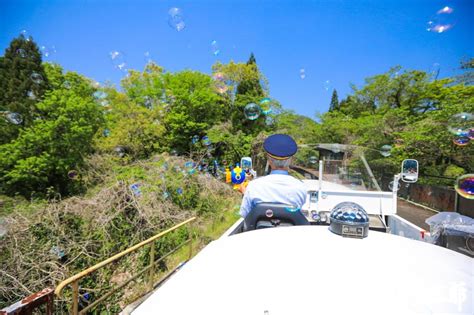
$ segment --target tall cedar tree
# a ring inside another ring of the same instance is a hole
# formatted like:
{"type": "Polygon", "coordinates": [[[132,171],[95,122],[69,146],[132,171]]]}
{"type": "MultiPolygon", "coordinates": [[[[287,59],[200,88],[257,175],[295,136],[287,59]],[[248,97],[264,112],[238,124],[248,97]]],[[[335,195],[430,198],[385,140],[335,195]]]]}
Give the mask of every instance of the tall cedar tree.
{"type": "Polygon", "coordinates": [[[7,143],[16,138],[19,132],[20,128],[31,125],[35,115],[37,113],[36,102],[41,99],[48,87],[47,79],[43,68],[41,55],[37,45],[30,36],[27,40],[22,34],[21,36],[12,40],[9,47],[5,51],[5,55],[0,58],[0,92],[0,112],[2,112],[2,117],[0,117],[0,144],[7,143]],[[21,123],[17,124],[8,120],[6,114],[15,113],[21,115],[21,123]]]}
{"type": "MultiPolygon", "coordinates": [[[[258,97],[263,97],[264,95],[263,89],[258,79],[259,78],[252,78],[254,79],[245,80],[239,83],[237,87],[237,95],[244,95],[258,97]]],[[[251,54],[248,61],[247,60],[247,65],[253,66],[258,73],[258,70],[255,57],[253,53],[251,53],[251,54]]]]}
{"type": "Polygon", "coordinates": [[[262,115],[256,120],[248,120],[244,115],[244,109],[247,104],[252,103],[259,104],[260,101],[265,95],[264,91],[260,83],[259,72],[254,54],[252,52],[246,65],[250,67],[255,71],[255,77],[242,80],[238,85],[236,91],[236,105],[238,109],[232,115],[233,126],[247,134],[251,134],[255,136],[262,130],[265,128],[265,122],[264,115],[262,115]]]}
{"type": "Polygon", "coordinates": [[[333,91],[331,100],[329,110],[330,112],[333,111],[339,110],[339,104],[338,95],[336,89],[333,90],[333,91]]]}

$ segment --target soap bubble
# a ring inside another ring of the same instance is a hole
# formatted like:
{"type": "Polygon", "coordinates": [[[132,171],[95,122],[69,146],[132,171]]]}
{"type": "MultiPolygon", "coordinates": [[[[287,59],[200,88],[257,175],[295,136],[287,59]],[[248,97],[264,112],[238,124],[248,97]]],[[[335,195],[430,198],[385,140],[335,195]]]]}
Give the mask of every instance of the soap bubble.
{"type": "Polygon", "coordinates": [[[453,139],[453,143],[458,146],[465,146],[469,144],[470,140],[468,137],[462,136],[458,136],[453,139]]]}
{"type": "Polygon", "coordinates": [[[41,84],[43,80],[42,76],[38,73],[37,72],[33,72],[30,76],[30,77],[33,82],[33,83],[37,84],[41,84]]]}
{"type": "Polygon", "coordinates": [[[146,51],[144,54],[144,59],[146,64],[153,62],[151,55],[149,51],[146,51]]]}
{"type": "Polygon", "coordinates": [[[23,29],[20,33],[26,40],[26,41],[30,41],[30,36],[27,30],[23,29]]]}
{"type": "Polygon", "coordinates": [[[228,90],[228,86],[227,86],[224,74],[220,72],[219,72],[212,74],[212,78],[214,82],[214,86],[216,90],[219,94],[223,94],[224,93],[228,90]]]}
{"type": "Polygon", "coordinates": [[[456,192],[463,197],[469,199],[474,199],[474,174],[468,174],[460,176],[457,180],[456,179],[455,188],[456,192]]]}
{"type": "Polygon", "coordinates": [[[327,80],[323,82],[323,88],[327,91],[329,91],[330,90],[332,85],[331,86],[331,81],[329,80],[327,80]]]}
{"type": "Polygon", "coordinates": [[[68,178],[73,180],[78,178],[78,172],[75,170],[70,170],[67,174],[68,178]]]}
{"type": "Polygon", "coordinates": [[[168,10],[168,25],[172,28],[178,31],[178,32],[184,30],[184,29],[186,25],[183,19],[183,17],[181,9],[174,7],[168,10]]]}
{"type": "Polygon", "coordinates": [[[289,207],[285,207],[285,210],[289,212],[296,212],[300,210],[301,210],[301,208],[293,205],[289,207]]]}
{"type": "Polygon", "coordinates": [[[24,49],[20,48],[15,52],[20,56],[20,57],[25,58],[27,57],[27,53],[24,49]]]}
{"type": "Polygon", "coordinates": [[[141,196],[141,192],[140,188],[141,184],[139,183],[135,183],[129,186],[129,187],[132,191],[134,195],[138,197],[141,196]]]}
{"type": "Polygon", "coordinates": [[[427,24],[427,31],[437,33],[441,33],[445,32],[454,27],[455,23],[454,14],[453,16],[454,8],[446,6],[445,7],[437,11],[436,15],[429,20],[427,24]]]}
{"type": "Polygon", "coordinates": [[[115,153],[121,158],[122,158],[126,155],[126,151],[124,147],[120,146],[118,146],[114,148],[115,153]]]}
{"type": "Polygon", "coordinates": [[[438,76],[440,71],[440,64],[438,63],[434,63],[431,68],[430,71],[430,75],[433,79],[437,79],[438,76]]]}
{"type": "Polygon", "coordinates": [[[32,100],[35,100],[36,98],[36,96],[34,92],[32,91],[28,91],[27,94],[28,98],[32,100]]]}
{"type": "Polygon", "coordinates": [[[261,110],[259,106],[254,103],[250,103],[246,105],[244,109],[244,114],[247,119],[251,120],[255,120],[260,116],[261,110]]]}
{"type": "Polygon", "coordinates": [[[198,135],[194,135],[192,138],[192,144],[195,144],[199,142],[200,138],[198,135]]]}
{"type": "MultiPolygon", "coordinates": [[[[394,185],[394,181],[391,181],[388,185],[389,190],[392,191],[393,191],[394,185]]],[[[396,191],[398,191],[399,190],[401,186],[400,182],[399,181],[395,190],[396,191]]]]}
{"type": "Polygon", "coordinates": [[[0,116],[4,117],[4,118],[6,121],[15,125],[18,125],[22,123],[23,121],[23,120],[22,116],[18,113],[11,112],[7,111],[2,111],[4,112],[0,112],[0,116]]]}
{"type": "Polygon", "coordinates": [[[202,143],[206,146],[210,146],[211,144],[211,142],[209,138],[207,137],[209,136],[204,136],[202,139],[202,143]]]}
{"type": "Polygon", "coordinates": [[[260,102],[260,108],[263,114],[266,115],[270,114],[272,111],[272,100],[269,98],[263,98],[260,102]]]}
{"type": "Polygon", "coordinates": [[[58,246],[53,246],[50,250],[50,254],[51,254],[55,256],[59,259],[62,259],[66,255],[64,250],[58,246]]]}
{"type": "Polygon", "coordinates": [[[219,45],[218,44],[216,40],[213,40],[211,43],[211,49],[212,53],[214,56],[218,56],[220,53],[219,45]]]}
{"type": "Polygon", "coordinates": [[[315,156],[311,156],[309,159],[309,163],[311,164],[315,164],[318,163],[318,158],[315,156]]]}
{"type": "Polygon", "coordinates": [[[144,99],[144,106],[148,109],[152,109],[153,107],[153,101],[152,97],[148,96],[145,96],[144,99]]]}
{"type": "Polygon", "coordinates": [[[105,99],[107,97],[107,93],[103,91],[99,90],[100,91],[97,91],[93,93],[93,97],[97,99],[105,99]]]}
{"type": "Polygon", "coordinates": [[[453,115],[448,121],[448,130],[452,133],[458,136],[467,137],[469,134],[470,129],[472,129],[474,124],[474,115],[470,113],[469,113],[464,112],[453,115]]]}
{"type": "Polygon", "coordinates": [[[299,75],[301,79],[305,79],[306,75],[305,73],[305,69],[303,68],[302,67],[299,71],[299,75]]]}
{"type": "Polygon", "coordinates": [[[111,110],[110,106],[109,105],[109,101],[105,99],[103,99],[100,101],[100,105],[109,110],[111,110]]]}
{"type": "Polygon", "coordinates": [[[269,126],[273,126],[275,122],[274,118],[270,116],[267,116],[265,119],[265,125],[269,126]]]}
{"type": "Polygon", "coordinates": [[[126,71],[126,63],[124,55],[121,52],[117,51],[113,51],[109,53],[113,66],[117,69],[121,71],[126,71]]]}
{"type": "Polygon", "coordinates": [[[380,149],[380,151],[379,151],[381,155],[385,157],[389,157],[391,155],[391,151],[392,147],[389,145],[383,145],[380,149]]]}
{"type": "Polygon", "coordinates": [[[40,49],[41,52],[44,57],[47,58],[49,57],[51,53],[50,49],[45,46],[41,46],[40,49]]]}
{"type": "Polygon", "coordinates": [[[468,137],[470,140],[474,140],[474,128],[472,128],[469,130],[468,137]]]}

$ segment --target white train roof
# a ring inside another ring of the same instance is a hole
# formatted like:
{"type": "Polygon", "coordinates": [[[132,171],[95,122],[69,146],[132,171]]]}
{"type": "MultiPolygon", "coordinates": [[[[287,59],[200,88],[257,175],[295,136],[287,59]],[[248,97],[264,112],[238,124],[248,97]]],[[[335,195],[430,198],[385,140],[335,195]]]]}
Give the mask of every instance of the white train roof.
{"type": "Polygon", "coordinates": [[[258,230],[221,238],[208,245],[134,311],[133,315],[156,314],[227,314],[264,315],[301,314],[473,314],[474,259],[441,247],[389,234],[371,231],[366,239],[349,239],[331,233],[326,226],[298,226],[285,228],[258,230]]]}

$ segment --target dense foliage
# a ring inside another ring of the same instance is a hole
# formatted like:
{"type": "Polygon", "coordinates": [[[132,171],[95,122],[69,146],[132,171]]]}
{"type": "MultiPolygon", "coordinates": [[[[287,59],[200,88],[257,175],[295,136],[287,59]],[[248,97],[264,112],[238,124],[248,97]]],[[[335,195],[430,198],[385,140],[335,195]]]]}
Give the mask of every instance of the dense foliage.
{"type": "Polygon", "coordinates": [[[474,148],[472,143],[466,146],[458,146],[453,143],[454,135],[447,130],[451,117],[455,114],[463,112],[474,112],[474,85],[457,84],[454,79],[436,80],[423,71],[402,71],[398,66],[383,74],[368,78],[362,88],[353,87],[353,93],[341,101],[338,110],[333,110],[320,116],[321,123],[316,127],[319,141],[360,145],[368,149],[379,150],[384,145],[392,145],[391,157],[385,158],[377,154],[371,154],[379,172],[388,171],[394,173],[404,158],[417,158],[421,164],[422,181],[436,183],[437,179],[429,178],[429,176],[444,176],[448,177],[474,171],[474,148]],[[459,170],[453,173],[453,169],[459,170]]]}

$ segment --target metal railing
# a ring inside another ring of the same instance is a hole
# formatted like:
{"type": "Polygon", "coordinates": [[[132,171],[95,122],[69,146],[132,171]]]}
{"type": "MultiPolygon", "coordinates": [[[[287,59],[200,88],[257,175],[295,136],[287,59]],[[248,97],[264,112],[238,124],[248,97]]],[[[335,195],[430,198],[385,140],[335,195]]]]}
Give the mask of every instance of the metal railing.
{"type": "Polygon", "coordinates": [[[155,241],[167,234],[195,220],[197,218],[193,217],[185,221],[168,229],[117,254],[65,280],[58,285],[54,291],[57,297],[61,297],[62,292],[65,287],[69,285],[72,287],[72,306],[70,310],[70,314],[84,314],[99,304],[137,278],[148,271],[147,286],[148,292],[152,290],[154,286],[155,265],[164,260],[165,258],[174,253],[187,244],[189,245],[189,258],[192,258],[192,232],[187,240],[162,256],[157,260],[155,260],[155,241]],[[149,255],[149,265],[119,285],[113,288],[90,304],[83,308],[79,312],[79,281],[83,278],[101,268],[121,258],[126,255],[135,251],[149,244],[150,248],[149,255]]]}

